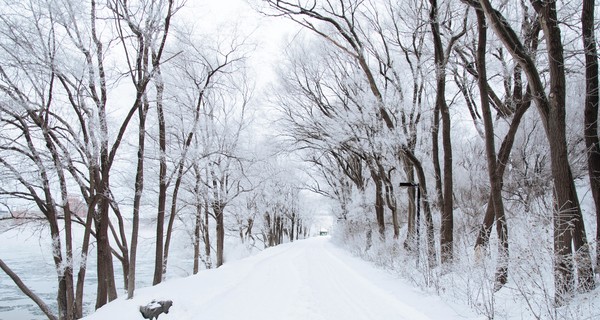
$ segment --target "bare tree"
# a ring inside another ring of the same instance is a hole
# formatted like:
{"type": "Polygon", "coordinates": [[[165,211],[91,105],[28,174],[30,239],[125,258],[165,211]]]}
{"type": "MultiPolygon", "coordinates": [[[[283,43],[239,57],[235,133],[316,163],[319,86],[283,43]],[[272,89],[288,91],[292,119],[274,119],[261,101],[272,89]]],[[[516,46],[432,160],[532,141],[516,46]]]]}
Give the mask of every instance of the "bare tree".
{"type": "Polygon", "coordinates": [[[574,291],[575,283],[573,257],[577,257],[578,263],[579,287],[587,291],[594,286],[593,272],[580,208],[568,159],[566,147],[565,118],[565,76],[563,50],[561,33],[556,14],[556,2],[552,1],[545,3],[532,1],[533,6],[537,13],[541,22],[542,29],[546,37],[546,44],[548,48],[548,59],[550,74],[550,93],[546,94],[545,88],[542,83],[538,69],[513,30],[499,12],[493,8],[488,0],[481,0],[480,3],[496,34],[500,38],[515,60],[520,64],[528,78],[531,90],[544,125],[550,148],[552,174],[554,181],[555,211],[554,215],[555,275],[556,298],[557,304],[563,304],[574,291]]]}
{"type": "MultiPolygon", "coordinates": [[[[204,52],[190,40],[187,47],[192,48],[192,52],[181,67],[182,73],[186,74],[188,80],[191,84],[193,100],[189,104],[193,118],[189,131],[180,133],[184,138],[181,144],[180,158],[175,160],[174,174],[175,180],[171,200],[171,205],[164,247],[163,274],[166,272],[169,248],[175,220],[177,216],[177,203],[179,191],[183,178],[185,165],[188,160],[187,155],[199,128],[202,117],[208,104],[205,97],[209,91],[219,91],[235,82],[236,77],[244,80],[243,65],[246,55],[246,50],[251,47],[242,40],[230,40],[231,47],[218,48],[214,51],[204,52]]],[[[243,98],[241,109],[246,109],[245,105],[250,98],[250,91],[243,95],[249,95],[243,98]]],[[[175,74],[176,81],[181,81],[180,76],[175,74]]],[[[182,117],[188,118],[187,114],[182,117]]]]}
{"type": "MultiPolygon", "coordinates": [[[[600,139],[598,133],[598,106],[599,102],[598,67],[598,57],[595,34],[594,6],[595,0],[584,0],[582,8],[582,36],[586,67],[586,95],[584,117],[584,128],[585,142],[588,153],[588,167],[592,196],[595,203],[597,228],[596,239],[596,243],[600,243],[600,139]]],[[[600,246],[596,245],[596,273],[600,273],[600,246]]]]}

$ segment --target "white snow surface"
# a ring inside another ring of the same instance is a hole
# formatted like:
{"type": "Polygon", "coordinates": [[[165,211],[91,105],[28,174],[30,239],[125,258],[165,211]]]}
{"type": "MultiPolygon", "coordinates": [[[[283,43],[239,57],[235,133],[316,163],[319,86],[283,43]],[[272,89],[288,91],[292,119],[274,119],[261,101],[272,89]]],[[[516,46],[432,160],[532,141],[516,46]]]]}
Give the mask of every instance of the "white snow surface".
{"type": "Polygon", "coordinates": [[[197,275],[171,280],[153,287],[138,289],[133,300],[121,298],[106,305],[84,319],[142,319],[138,306],[149,304],[153,300],[172,300],[173,304],[169,313],[160,315],[161,320],[176,319],[180,320],[193,319],[211,320],[248,319],[306,320],[343,319],[353,320],[368,319],[408,319],[412,320],[439,319],[484,319],[476,316],[464,306],[451,305],[443,301],[437,296],[426,295],[390,274],[352,256],[332,243],[329,237],[319,237],[294,242],[267,249],[251,257],[226,264],[217,269],[201,271],[197,275]]]}

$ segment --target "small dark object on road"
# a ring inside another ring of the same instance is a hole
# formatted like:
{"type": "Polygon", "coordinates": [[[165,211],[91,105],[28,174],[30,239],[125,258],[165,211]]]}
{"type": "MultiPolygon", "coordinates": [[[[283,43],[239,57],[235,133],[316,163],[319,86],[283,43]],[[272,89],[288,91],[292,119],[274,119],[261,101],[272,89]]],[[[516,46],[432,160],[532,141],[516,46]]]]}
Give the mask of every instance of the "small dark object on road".
{"type": "Polygon", "coordinates": [[[151,319],[149,320],[157,319],[162,312],[166,314],[169,312],[169,308],[174,304],[171,300],[161,301],[152,300],[148,305],[144,306],[140,306],[140,311],[142,315],[145,319],[151,319]]]}

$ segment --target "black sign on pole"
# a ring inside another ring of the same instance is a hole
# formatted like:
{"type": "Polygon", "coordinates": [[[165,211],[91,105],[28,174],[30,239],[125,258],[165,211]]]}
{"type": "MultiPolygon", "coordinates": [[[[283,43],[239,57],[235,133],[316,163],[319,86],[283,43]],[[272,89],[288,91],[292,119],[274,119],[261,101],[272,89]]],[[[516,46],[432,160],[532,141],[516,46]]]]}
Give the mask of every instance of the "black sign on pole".
{"type": "Polygon", "coordinates": [[[420,198],[421,196],[420,191],[419,184],[414,182],[400,182],[399,185],[401,187],[411,187],[416,188],[417,192],[417,199],[416,203],[417,207],[416,214],[416,233],[417,239],[419,238],[420,234],[419,230],[420,220],[420,198]]]}

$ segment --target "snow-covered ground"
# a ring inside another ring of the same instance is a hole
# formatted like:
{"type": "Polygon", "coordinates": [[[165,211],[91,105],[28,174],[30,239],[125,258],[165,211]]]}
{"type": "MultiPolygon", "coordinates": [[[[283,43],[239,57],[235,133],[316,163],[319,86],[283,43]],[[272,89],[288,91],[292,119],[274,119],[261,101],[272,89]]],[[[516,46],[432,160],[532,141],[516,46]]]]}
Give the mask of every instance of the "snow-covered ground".
{"type": "Polygon", "coordinates": [[[401,280],[384,271],[375,268],[370,264],[352,256],[332,243],[329,237],[318,237],[286,244],[265,250],[251,257],[229,263],[218,269],[206,270],[194,276],[167,281],[157,286],[139,289],[132,300],[119,299],[105,306],[84,319],[92,320],[119,319],[142,319],[138,306],[147,304],[154,300],[173,300],[173,305],[168,314],[159,316],[161,320],[212,319],[263,319],[290,320],[347,319],[484,319],[474,315],[466,306],[450,305],[436,296],[427,295],[414,289],[401,280]]]}

